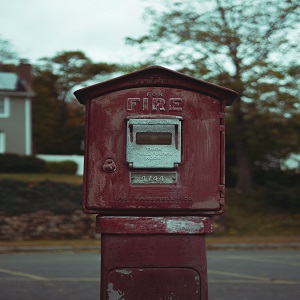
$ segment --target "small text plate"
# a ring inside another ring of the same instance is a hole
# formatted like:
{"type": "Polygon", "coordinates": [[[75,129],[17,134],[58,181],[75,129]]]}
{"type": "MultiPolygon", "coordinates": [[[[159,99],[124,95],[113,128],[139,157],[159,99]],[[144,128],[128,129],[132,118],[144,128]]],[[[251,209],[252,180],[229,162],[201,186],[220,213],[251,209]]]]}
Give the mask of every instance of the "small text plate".
{"type": "Polygon", "coordinates": [[[160,184],[176,184],[177,182],[177,173],[175,172],[131,172],[130,175],[130,185],[141,184],[155,185],[160,184]]]}

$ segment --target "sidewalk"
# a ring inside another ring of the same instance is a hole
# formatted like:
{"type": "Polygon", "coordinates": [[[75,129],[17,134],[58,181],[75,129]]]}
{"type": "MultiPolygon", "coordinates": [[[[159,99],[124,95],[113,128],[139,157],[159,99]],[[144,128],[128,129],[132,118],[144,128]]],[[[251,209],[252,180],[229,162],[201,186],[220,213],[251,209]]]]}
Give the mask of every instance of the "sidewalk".
{"type": "Polygon", "coordinates": [[[266,236],[251,237],[247,236],[235,237],[231,236],[225,237],[217,237],[212,235],[208,235],[206,239],[207,250],[236,249],[243,250],[243,249],[247,250],[254,249],[300,249],[300,236],[270,236],[264,237],[266,236]]]}
{"type": "MultiPolygon", "coordinates": [[[[210,235],[207,235],[206,240],[207,250],[223,250],[225,249],[230,250],[234,249],[245,250],[260,249],[258,250],[269,249],[295,249],[300,250],[300,236],[284,237],[275,236],[273,237],[218,237],[210,235]]],[[[85,241],[81,240],[67,240],[63,241],[60,240],[56,241],[4,241],[0,241],[0,254],[7,253],[37,252],[74,252],[87,251],[100,252],[100,241],[94,240],[89,240],[85,241]]]]}

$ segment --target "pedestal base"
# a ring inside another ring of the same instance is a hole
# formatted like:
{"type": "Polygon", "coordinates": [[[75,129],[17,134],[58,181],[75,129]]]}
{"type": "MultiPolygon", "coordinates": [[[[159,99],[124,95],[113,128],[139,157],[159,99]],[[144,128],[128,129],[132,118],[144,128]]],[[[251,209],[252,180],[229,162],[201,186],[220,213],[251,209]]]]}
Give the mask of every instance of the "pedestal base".
{"type": "Polygon", "coordinates": [[[101,299],[143,300],[169,299],[176,300],[207,300],[207,268],[205,242],[205,233],[211,233],[211,219],[207,217],[105,217],[97,216],[97,232],[101,233],[101,299]]]}

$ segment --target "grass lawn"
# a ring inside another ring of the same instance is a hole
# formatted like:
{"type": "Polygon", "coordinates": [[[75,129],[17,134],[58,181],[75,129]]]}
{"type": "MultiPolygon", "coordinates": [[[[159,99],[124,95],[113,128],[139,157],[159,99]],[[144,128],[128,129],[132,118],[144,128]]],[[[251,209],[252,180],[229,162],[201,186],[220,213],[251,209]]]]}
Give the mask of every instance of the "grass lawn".
{"type": "Polygon", "coordinates": [[[262,241],[266,237],[273,237],[273,241],[275,237],[285,237],[288,239],[291,237],[300,237],[300,213],[296,211],[286,210],[275,208],[268,202],[263,200],[257,191],[247,195],[236,193],[234,189],[228,189],[226,192],[226,205],[225,214],[220,218],[224,218],[223,222],[225,223],[226,229],[224,233],[227,237],[230,236],[233,238],[245,237],[261,237],[262,241]]]}

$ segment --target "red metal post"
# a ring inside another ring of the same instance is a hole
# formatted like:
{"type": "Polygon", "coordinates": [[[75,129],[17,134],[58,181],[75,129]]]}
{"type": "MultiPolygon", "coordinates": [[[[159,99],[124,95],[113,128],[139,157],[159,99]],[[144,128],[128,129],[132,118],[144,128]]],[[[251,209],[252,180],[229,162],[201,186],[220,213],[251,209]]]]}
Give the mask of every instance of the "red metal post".
{"type": "Polygon", "coordinates": [[[98,216],[96,223],[97,232],[101,233],[101,299],[135,299],[152,300],[156,299],[189,300],[207,300],[207,273],[205,243],[205,234],[212,232],[211,217],[112,217],[98,216]]]}
{"type": "Polygon", "coordinates": [[[223,213],[225,205],[225,106],[230,105],[237,96],[236,92],[158,66],[154,66],[76,91],[75,95],[82,104],[86,104],[86,130],[83,210],[87,213],[99,213],[96,224],[97,232],[101,233],[101,299],[152,300],[156,299],[189,300],[199,299],[207,300],[207,279],[205,241],[205,234],[212,232],[210,216],[223,213]]]}

